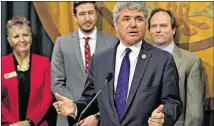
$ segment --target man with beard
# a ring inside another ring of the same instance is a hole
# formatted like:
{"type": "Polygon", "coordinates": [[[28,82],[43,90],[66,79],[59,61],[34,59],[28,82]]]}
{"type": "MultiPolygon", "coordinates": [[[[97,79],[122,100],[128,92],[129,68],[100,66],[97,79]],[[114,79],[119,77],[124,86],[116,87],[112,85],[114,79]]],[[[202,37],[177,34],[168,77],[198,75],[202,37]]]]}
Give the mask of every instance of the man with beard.
{"type": "MultiPolygon", "coordinates": [[[[53,93],[57,92],[73,100],[78,100],[80,97],[83,90],[88,70],[90,59],[92,55],[95,51],[101,51],[112,46],[118,41],[116,37],[111,36],[103,32],[97,31],[96,24],[97,19],[98,15],[97,8],[94,1],[84,1],[82,2],[74,2],[73,12],[75,20],[79,27],[77,31],[68,34],[64,36],[58,37],[55,44],[52,57],[52,89],[53,93]]],[[[92,115],[82,120],[82,125],[86,124],[92,126],[97,124],[96,115],[92,115]]],[[[66,117],[60,116],[58,114],[57,122],[57,126],[68,126],[68,121],[66,117]]],[[[74,124],[74,119],[72,122],[71,119],[69,116],[69,126],[74,124]]]]}

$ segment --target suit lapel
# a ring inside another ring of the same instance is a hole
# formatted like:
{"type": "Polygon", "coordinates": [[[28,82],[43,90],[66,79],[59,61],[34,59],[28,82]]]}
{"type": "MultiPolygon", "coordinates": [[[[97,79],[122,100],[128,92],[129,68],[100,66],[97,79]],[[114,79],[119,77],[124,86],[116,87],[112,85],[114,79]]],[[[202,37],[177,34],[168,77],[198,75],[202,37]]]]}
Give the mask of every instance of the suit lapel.
{"type": "Polygon", "coordinates": [[[75,32],[71,35],[71,40],[70,44],[71,42],[71,46],[74,50],[74,53],[79,64],[79,66],[81,70],[81,72],[85,75],[84,65],[83,62],[82,55],[80,54],[82,54],[80,49],[79,36],[77,31],[75,32]]]}
{"type": "MultiPolygon", "coordinates": [[[[18,90],[19,90],[18,87],[18,80],[17,76],[10,78],[7,80],[8,84],[12,84],[13,86],[14,87],[9,89],[11,90],[8,91],[9,98],[11,103],[10,107],[11,105],[11,113],[14,115],[15,119],[19,120],[19,111],[18,90]]],[[[8,66],[8,70],[3,74],[6,74],[16,71],[16,69],[15,71],[16,67],[14,63],[13,54],[9,54],[7,62],[7,65],[6,64],[2,64],[7,66],[4,66],[4,67],[8,66]]]]}
{"type": "Polygon", "coordinates": [[[105,48],[105,39],[103,39],[103,37],[99,31],[97,33],[96,49],[94,50],[98,51],[101,50],[104,46],[105,48]]]}
{"type": "Polygon", "coordinates": [[[106,48],[106,46],[107,48],[109,43],[107,42],[108,38],[106,38],[102,32],[98,31],[97,32],[97,36],[96,47],[96,51],[100,51],[106,48]]]}
{"type": "Polygon", "coordinates": [[[33,103],[30,101],[34,101],[32,94],[35,94],[33,93],[35,89],[34,88],[37,83],[35,82],[38,82],[38,77],[37,73],[40,73],[38,72],[40,69],[38,63],[39,65],[39,63],[34,54],[32,54],[31,58],[31,62],[30,66],[31,64],[30,77],[30,90],[29,94],[30,92],[29,97],[29,99],[27,111],[27,115],[28,115],[30,111],[29,108],[31,105],[32,107],[31,103],[33,103]]]}
{"type": "Polygon", "coordinates": [[[177,67],[178,70],[182,61],[182,57],[181,59],[182,55],[179,48],[175,45],[174,48],[173,53],[172,53],[177,67]]]}
{"type": "MultiPolygon", "coordinates": [[[[116,46],[112,47],[108,53],[107,53],[106,57],[107,57],[106,61],[108,64],[107,63],[108,72],[112,72],[114,76],[115,74],[115,68],[116,54],[116,50],[119,43],[119,41],[116,46]]],[[[108,91],[111,106],[112,106],[114,114],[115,114],[115,118],[116,116],[118,121],[119,119],[117,113],[117,112],[114,102],[114,97],[115,93],[114,88],[114,81],[115,77],[113,76],[112,80],[111,80],[108,85],[109,91],[108,89],[109,93],[108,91]]]]}
{"type": "Polygon", "coordinates": [[[150,59],[151,55],[152,55],[150,51],[149,51],[151,47],[144,41],[143,41],[140,53],[139,54],[138,59],[135,70],[131,85],[131,88],[130,89],[128,98],[126,106],[126,112],[130,105],[137,91],[137,90],[142,78],[143,78],[144,73],[147,67],[147,65],[150,59]],[[146,58],[144,59],[143,60],[142,55],[146,55],[146,58]]]}

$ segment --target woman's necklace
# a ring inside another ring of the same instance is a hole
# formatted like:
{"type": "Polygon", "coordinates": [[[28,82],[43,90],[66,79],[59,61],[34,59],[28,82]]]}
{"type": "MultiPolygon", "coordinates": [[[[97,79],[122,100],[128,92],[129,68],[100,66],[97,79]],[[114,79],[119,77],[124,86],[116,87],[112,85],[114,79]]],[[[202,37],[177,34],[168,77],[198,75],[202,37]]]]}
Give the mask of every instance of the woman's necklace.
{"type": "Polygon", "coordinates": [[[17,60],[18,61],[17,70],[20,71],[24,72],[28,70],[29,70],[30,66],[29,62],[29,58],[27,62],[28,62],[28,65],[25,67],[21,67],[23,66],[19,64],[22,64],[22,62],[17,60]]]}

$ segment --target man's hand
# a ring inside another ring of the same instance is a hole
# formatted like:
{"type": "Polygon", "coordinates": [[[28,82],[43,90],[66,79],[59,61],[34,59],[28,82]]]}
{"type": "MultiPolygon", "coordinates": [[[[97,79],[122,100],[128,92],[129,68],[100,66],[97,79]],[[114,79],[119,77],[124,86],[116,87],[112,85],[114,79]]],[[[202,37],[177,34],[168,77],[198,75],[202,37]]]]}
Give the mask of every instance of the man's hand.
{"type": "Polygon", "coordinates": [[[95,115],[91,115],[89,116],[84,119],[80,121],[80,126],[97,126],[98,124],[98,120],[97,120],[95,115]]]}
{"type": "Polygon", "coordinates": [[[75,106],[73,102],[73,101],[68,98],[61,95],[57,93],[55,93],[55,97],[59,99],[59,101],[54,103],[53,104],[53,105],[55,108],[58,114],[63,116],[67,116],[74,115],[75,113],[75,106]]]}
{"type": "Polygon", "coordinates": [[[8,125],[10,126],[19,126],[15,123],[11,124],[8,125]]]}
{"type": "Polygon", "coordinates": [[[153,111],[151,116],[148,121],[149,126],[162,126],[164,122],[164,114],[162,112],[164,107],[165,106],[161,105],[153,111]]]}

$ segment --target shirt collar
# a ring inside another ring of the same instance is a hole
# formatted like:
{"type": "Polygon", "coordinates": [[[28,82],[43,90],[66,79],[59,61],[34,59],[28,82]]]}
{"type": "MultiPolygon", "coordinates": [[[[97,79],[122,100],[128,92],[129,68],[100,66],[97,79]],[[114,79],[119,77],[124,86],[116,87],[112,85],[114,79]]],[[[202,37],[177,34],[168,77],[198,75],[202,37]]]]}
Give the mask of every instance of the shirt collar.
{"type": "Polygon", "coordinates": [[[170,44],[164,47],[159,47],[155,45],[153,46],[155,46],[170,53],[172,54],[173,50],[175,45],[174,46],[174,42],[173,40],[170,44]]]}
{"type": "Polygon", "coordinates": [[[84,35],[84,34],[80,29],[79,27],[78,29],[78,33],[80,41],[82,39],[84,39],[84,37],[90,37],[90,39],[92,39],[96,40],[97,32],[97,28],[95,27],[94,29],[88,36],[84,35]]]}
{"type": "Polygon", "coordinates": [[[125,53],[125,49],[128,48],[129,48],[133,51],[130,52],[134,54],[134,56],[138,56],[142,45],[142,41],[139,42],[129,47],[126,47],[121,41],[117,48],[117,52],[118,56],[122,57],[125,53]]]}
{"type": "Polygon", "coordinates": [[[173,40],[170,44],[163,48],[162,49],[172,54],[174,47],[174,42],[173,40]]]}

